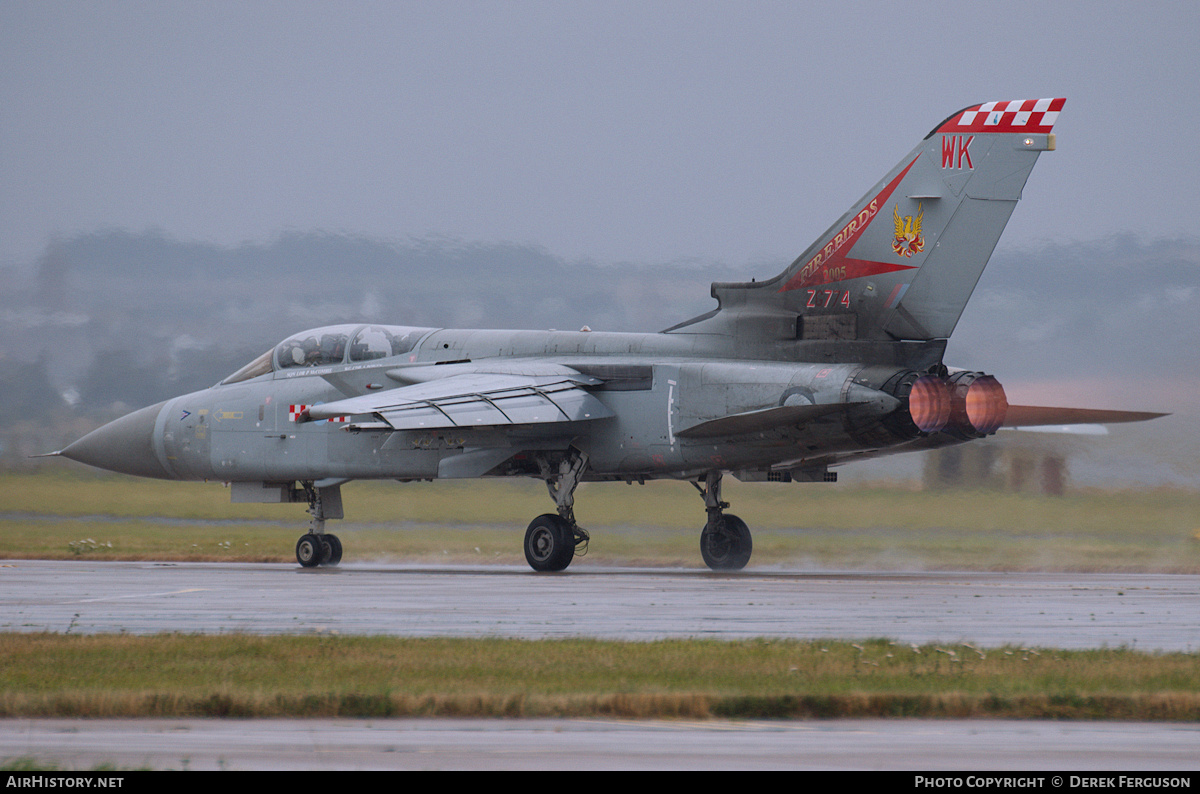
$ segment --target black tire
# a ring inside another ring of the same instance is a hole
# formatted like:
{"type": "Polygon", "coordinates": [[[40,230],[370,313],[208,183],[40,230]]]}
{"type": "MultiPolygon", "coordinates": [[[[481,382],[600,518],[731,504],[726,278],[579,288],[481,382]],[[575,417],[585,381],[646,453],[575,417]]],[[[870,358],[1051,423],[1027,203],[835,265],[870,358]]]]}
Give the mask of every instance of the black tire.
{"type": "Polygon", "coordinates": [[[335,535],[327,533],[322,536],[331,550],[322,564],[328,566],[335,566],[339,564],[342,558],[343,548],[340,539],[335,535]]]}
{"type": "Polygon", "coordinates": [[[536,571],[543,572],[566,570],[574,556],[575,544],[574,534],[571,526],[566,520],[555,514],[544,514],[534,519],[528,527],[525,535],[524,546],[525,556],[529,565],[536,571]]]}
{"type": "Polygon", "coordinates": [[[327,545],[319,536],[310,533],[301,537],[296,544],[296,558],[300,565],[307,568],[319,566],[327,554],[327,545]]]}
{"type": "Polygon", "coordinates": [[[752,554],[752,539],[750,531],[745,522],[735,515],[727,514],[722,516],[716,526],[706,525],[701,535],[701,555],[709,569],[724,571],[740,570],[746,566],[752,554]]]}

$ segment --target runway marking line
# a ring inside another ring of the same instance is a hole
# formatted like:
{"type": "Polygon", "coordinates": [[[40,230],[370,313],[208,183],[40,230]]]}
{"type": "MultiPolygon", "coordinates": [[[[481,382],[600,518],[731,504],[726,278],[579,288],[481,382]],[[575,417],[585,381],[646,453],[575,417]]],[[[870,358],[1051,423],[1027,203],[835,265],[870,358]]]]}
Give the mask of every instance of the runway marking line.
{"type": "Polygon", "coordinates": [[[190,588],[174,591],[165,591],[156,593],[138,594],[132,594],[128,595],[96,598],[79,600],[65,603],[90,603],[117,600],[155,597],[207,591],[210,588],[190,588]]]}

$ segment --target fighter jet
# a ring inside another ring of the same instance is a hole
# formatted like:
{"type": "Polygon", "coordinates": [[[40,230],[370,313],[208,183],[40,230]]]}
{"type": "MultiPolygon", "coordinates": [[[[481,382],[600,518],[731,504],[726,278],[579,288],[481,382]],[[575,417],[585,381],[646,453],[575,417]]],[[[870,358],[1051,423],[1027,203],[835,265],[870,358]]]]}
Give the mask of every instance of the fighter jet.
{"type": "Polygon", "coordinates": [[[524,534],[524,556],[535,571],[562,571],[587,548],[590,534],[575,520],[574,492],[582,481],[687,480],[697,487],[707,515],[699,537],[702,559],[714,570],[741,570],[752,556],[752,533],[722,499],[722,476],[753,482],[833,482],[838,467],[856,460],[958,444],[992,435],[1002,427],[1138,421],[1161,414],[1009,405],[1001,384],[990,374],[951,368],[943,362],[944,349],[1040,154],[1056,148],[1053,130],[1064,98],[974,104],[946,118],[785,270],[770,279],[711,285],[716,309],[656,333],[466,330],[363,324],[328,326],[292,335],[213,387],[139,410],[94,431],[55,454],[112,471],[153,478],[228,481],[233,502],[307,503],[311,522],[295,549],[300,566],[337,565],[343,545],[325,521],[344,517],[340,485],[355,479],[425,480],[488,477],[537,477],[546,483],[556,511],[535,517],[524,534]]]}

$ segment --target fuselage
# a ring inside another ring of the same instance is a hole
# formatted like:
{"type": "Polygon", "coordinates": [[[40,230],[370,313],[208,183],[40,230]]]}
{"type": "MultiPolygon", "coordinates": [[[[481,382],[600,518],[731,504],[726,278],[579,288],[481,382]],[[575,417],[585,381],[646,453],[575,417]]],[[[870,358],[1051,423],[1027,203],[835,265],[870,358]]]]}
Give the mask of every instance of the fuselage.
{"type": "MultiPolygon", "coordinates": [[[[840,454],[903,448],[919,435],[907,425],[907,399],[881,390],[895,375],[914,372],[914,365],[846,363],[844,344],[839,362],[780,360],[797,354],[800,341],[747,352],[730,338],[707,334],[413,329],[393,326],[349,325],[312,330],[293,336],[218,385],[143,409],[100,429],[62,451],[66,457],[126,473],[170,479],[279,482],[360,479],[409,479],[540,475],[539,462],[573,447],[589,455],[587,479],[634,480],[693,477],[716,468],[755,478],[770,471],[823,471],[840,454]],[[549,366],[567,367],[594,379],[588,392],[609,410],[606,418],[543,425],[463,426],[425,430],[396,430],[366,415],[305,422],[303,412],[315,406],[405,387],[417,376],[424,382],[460,373],[531,372],[549,366]],[[795,405],[846,405],[853,407],[755,433],[689,435],[688,430],[713,419],[795,405]],[[405,340],[392,347],[379,341],[385,338],[405,340]]],[[[895,357],[939,357],[941,348],[917,347],[895,357]]]]}

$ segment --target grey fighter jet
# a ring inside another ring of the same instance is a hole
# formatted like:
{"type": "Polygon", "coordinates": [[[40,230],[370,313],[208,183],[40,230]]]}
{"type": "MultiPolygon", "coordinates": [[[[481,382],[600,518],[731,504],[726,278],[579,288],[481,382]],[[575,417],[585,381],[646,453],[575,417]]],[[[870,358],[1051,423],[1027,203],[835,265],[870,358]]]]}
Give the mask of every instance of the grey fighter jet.
{"type": "Polygon", "coordinates": [[[721,498],[723,475],[754,482],[832,482],[836,467],[855,460],[957,444],[991,435],[1001,427],[1137,421],[1159,414],[1008,405],[1001,383],[990,374],[949,368],[942,359],[949,338],[1041,153],[1055,149],[1054,127],[1063,98],[973,104],[944,120],[783,272],[768,280],[711,285],[716,309],[658,333],[456,330],[363,324],[323,327],[291,336],[212,388],[149,406],[102,427],[55,454],[113,471],[154,478],[228,481],[234,502],[307,502],[312,523],[295,547],[301,566],[337,565],[343,545],[324,523],[343,516],[340,485],[354,479],[431,480],[435,478],[534,477],[544,480],[557,509],[534,519],[524,535],[526,561],[537,571],[563,571],[590,540],[574,514],[574,491],[581,481],[687,480],[697,487],[708,516],[699,537],[703,561],[714,570],[740,570],[752,556],[751,532],[721,498]]]}

